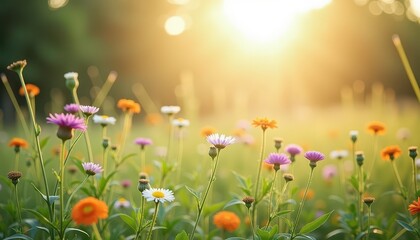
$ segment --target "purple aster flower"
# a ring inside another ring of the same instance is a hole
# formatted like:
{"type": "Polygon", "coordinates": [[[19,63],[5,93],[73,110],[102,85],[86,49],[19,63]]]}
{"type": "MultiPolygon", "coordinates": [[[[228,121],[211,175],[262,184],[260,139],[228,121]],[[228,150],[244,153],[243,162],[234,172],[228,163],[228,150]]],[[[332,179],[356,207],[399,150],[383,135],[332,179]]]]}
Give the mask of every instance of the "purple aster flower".
{"type": "Polygon", "coordinates": [[[337,175],[337,167],[333,165],[328,165],[323,168],[323,176],[326,181],[329,181],[330,180],[337,175]]]}
{"type": "Polygon", "coordinates": [[[79,112],[79,108],[80,109],[78,104],[72,103],[71,104],[67,104],[64,106],[64,110],[69,113],[75,114],[79,112]]]}
{"type": "Polygon", "coordinates": [[[149,145],[153,144],[153,141],[151,139],[145,138],[136,138],[134,142],[142,148],[140,149],[144,149],[144,147],[149,145]]]}
{"type": "Polygon", "coordinates": [[[317,162],[324,159],[326,157],[321,152],[315,151],[309,151],[305,153],[304,157],[308,159],[310,161],[310,165],[312,169],[315,167],[316,167],[317,162]]]}
{"type": "Polygon", "coordinates": [[[94,106],[80,105],[80,109],[85,116],[88,117],[98,112],[99,110],[100,109],[94,106]]]}
{"type": "Polygon", "coordinates": [[[96,164],[92,162],[84,162],[86,163],[82,163],[82,165],[87,175],[93,176],[102,172],[103,171],[102,167],[98,164],[96,164]]]}
{"type": "Polygon", "coordinates": [[[282,154],[276,153],[271,153],[265,161],[266,163],[270,164],[274,164],[274,168],[276,172],[277,171],[279,170],[281,165],[290,164],[291,162],[291,161],[286,154],[280,153],[282,154]]]}
{"type": "Polygon", "coordinates": [[[84,119],[77,117],[74,115],[67,113],[66,114],[62,113],[59,114],[55,113],[56,114],[51,114],[45,119],[47,119],[47,123],[51,123],[55,124],[59,126],[59,128],[57,132],[57,137],[65,141],[72,138],[73,136],[73,131],[74,129],[84,131],[86,131],[87,127],[85,123],[84,119]]]}
{"type": "Polygon", "coordinates": [[[207,141],[211,144],[215,145],[213,146],[220,150],[221,149],[225,148],[225,147],[234,143],[235,143],[235,138],[231,136],[226,136],[222,134],[220,135],[216,133],[214,134],[212,134],[207,137],[207,141]]]}
{"type": "Polygon", "coordinates": [[[276,164],[281,165],[290,164],[291,162],[289,158],[286,154],[280,153],[271,153],[265,161],[266,163],[271,164],[276,164]]]}
{"type": "Polygon", "coordinates": [[[300,145],[294,144],[290,144],[285,147],[285,151],[291,155],[292,156],[298,155],[299,154],[303,151],[302,147],[298,146],[300,145]]]}

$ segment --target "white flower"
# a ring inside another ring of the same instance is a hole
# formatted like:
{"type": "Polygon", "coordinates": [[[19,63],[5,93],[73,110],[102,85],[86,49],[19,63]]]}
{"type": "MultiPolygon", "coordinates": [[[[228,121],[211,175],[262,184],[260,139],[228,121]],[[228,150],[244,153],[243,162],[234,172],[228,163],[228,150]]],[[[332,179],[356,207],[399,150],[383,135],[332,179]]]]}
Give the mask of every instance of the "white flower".
{"type": "Polygon", "coordinates": [[[144,196],[147,201],[153,201],[156,203],[160,202],[163,203],[166,201],[171,202],[175,199],[173,192],[171,190],[160,188],[149,188],[151,189],[146,189],[142,192],[143,198],[144,196]]]}
{"type": "Polygon", "coordinates": [[[163,114],[172,115],[177,113],[180,112],[181,109],[180,106],[162,106],[161,109],[161,111],[163,114]]]}
{"type": "Polygon", "coordinates": [[[221,149],[225,148],[225,147],[234,143],[235,143],[235,138],[231,136],[220,135],[216,133],[217,134],[212,134],[207,137],[207,141],[211,144],[213,144],[215,148],[221,149]]]}
{"type": "Polygon", "coordinates": [[[102,172],[103,171],[102,167],[98,164],[96,164],[92,162],[83,162],[82,165],[87,175],[93,176],[102,172]]]}
{"type": "Polygon", "coordinates": [[[180,118],[176,119],[173,119],[172,124],[175,126],[180,127],[178,128],[185,127],[186,127],[190,125],[190,121],[186,119],[180,118]]]}
{"type": "Polygon", "coordinates": [[[129,201],[124,198],[119,198],[114,204],[114,208],[120,209],[123,208],[129,208],[131,205],[129,201]]]}
{"type": "Polygon", "coordinates": [[[76,79],[78,78],[78,73],[76,72],[67,72],[69,73],[65,73],[64,76],[65,79],[71,79],[69,80],[76,79]]]}
{"type": "Polygon", "coordinates": [[[334,150],[330,152],[330,158],[335,159],[342,159],[348,156],[348,151],[346,150],[334,150]]]}
{"type": "Polygon", "coordinates": [[[91,116],[93,114],[97,113],[99,110],[100,109],[94,106],[84,105],[80,105],[79,108],[82,112],[83,113],[87,116],[91,116]]]}
{"type": "Polygon", "coordinates": [[[100,124],[103,125],[107,125],[111,124],[114,125],[116,121],[117,120],[113,117],[111,117],[104,115],[94,115],[93,118],[94,123],[100,124]]]}

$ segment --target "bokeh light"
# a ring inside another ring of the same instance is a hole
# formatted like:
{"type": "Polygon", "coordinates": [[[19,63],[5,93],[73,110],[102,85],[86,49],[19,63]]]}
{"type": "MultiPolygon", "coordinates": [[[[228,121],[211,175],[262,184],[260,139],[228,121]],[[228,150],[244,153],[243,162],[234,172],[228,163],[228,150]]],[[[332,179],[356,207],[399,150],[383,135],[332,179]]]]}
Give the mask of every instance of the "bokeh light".
{"type": "Polygon", "coordinates": [[[168,34],[174,36],[182,34],[186,29],[186,21],[184,17],[180,16],[170,16],[165,22],[164,28],[167,33],[168,34]]]}
{"type": "Polygon", "coordinates": [[[48,3],[49,7],[53,9],[57,9],[65,6],[68,2],[68,0],[49,0],[48,3]]]}

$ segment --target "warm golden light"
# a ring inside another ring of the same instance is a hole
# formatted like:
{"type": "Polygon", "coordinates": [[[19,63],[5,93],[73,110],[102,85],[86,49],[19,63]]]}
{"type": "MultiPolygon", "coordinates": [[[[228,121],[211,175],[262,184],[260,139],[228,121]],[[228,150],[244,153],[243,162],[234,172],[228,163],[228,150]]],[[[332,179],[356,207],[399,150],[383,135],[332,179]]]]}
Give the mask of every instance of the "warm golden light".
{"type": "Polygon", "coordinates": [[[176,36],[181,34],[185,31],[186,27],[186,22],[184,18],[180,16],[171,16],[166,20],[165,25],[164,27],[166,32],[170,35],[176,36]]]}
{"type": "Polygon", "coordinates": [[[411,6],[411,10],[416,17],[419,18],[420,18],[420,0],[411,0],[410,2],[411,6]]]}
{"type": "Polygon", "coordinates": [[[329,4],[332,0],[295,0],[291,1],[283,0],[224,0],[223,10],[226,15],[236,28],[237,28],[248,37],[259,42],[268,42],[276,40],[283,35],[292,27],[298,16],[312,10],[322,8],[329,4]]]}
{"type": "Polygon", "coordinates": [[[57,9],[62,7],[66,5],[68,1],[69,0],[49,0],[48,3],[49,7],[54,8],[52,9],[57,9]]]}

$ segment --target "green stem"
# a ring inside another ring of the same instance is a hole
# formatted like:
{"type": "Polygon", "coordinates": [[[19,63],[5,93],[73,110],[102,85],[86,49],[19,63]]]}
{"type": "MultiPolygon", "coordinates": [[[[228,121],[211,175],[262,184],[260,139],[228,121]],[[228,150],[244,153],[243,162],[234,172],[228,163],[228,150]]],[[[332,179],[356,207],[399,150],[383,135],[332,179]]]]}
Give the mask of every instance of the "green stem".
{"type": "Polygon", "coordinates": [[[295,233],[296,234],[297,227],[299,223],[300,218],[303,207],[306,200],[306,196],[310,185],[312,180],[314,167],[311,167],[311,170],[308,182],[307,183],[304,194],[299,206],[297,214],[295,219],[293,228],[291,234],[291,240],[292,240],[296,237],[295,233]]]}
{"type": "Polygon", "coordinates": [[[178,147],[177,162],[177,167],[176,165],[177,173],[177,180],[179,183],[181,176],[182,161],[183,153],[183,132],[181,127],[179,130],[179,143],[178,147]]]}
{"type": "MultiPolygon", "coordinates": [[[[87,149],[88,155],[88,160],[89,162],[93,162],[93,157],[91,145],[88,131],[87,129],[83,134],[84,136],[87,149]]],[[[74,88],[72,92],[73,98],[75,103],[80,106],[80,102],[78,98],[77,92],[77,88],[74,88]]],[[[81,117],[83,117],[81,112],[79,111],[80,118],[81,117]]],[[[86,126],[88,123],[88,117],[86,120],[86,126]]]]}
{"type": "Polygon", "coordinates": [[[92,106],[100,107],[102,104],[105,98],[109,92],[116,79],[116,74],[110,75],[112,74],[110,74],[105,82],[102,86],[93,103],[92,106]]]}
{"type": "Polygon", "coordinates": [[[154,215],[153,216],[151,225],[149,230],[148,235],[146,239],[149,240],[151,239],[153,228],[155,224],[157,216],[158,211],[159,201],[157,201],[155,205],[154,215]]]}
{"type": "Polygon", "coordinates": [[[124,151],[126,140],[128,133],[131,127],[132,113],[126,112],[124,114],[123,130],[122,131],[121,144],[119,150],[118,148],[117,160],[117,164],[119,163],[122,157],[122,155],[124,151]]]}
{"type": "Polygon", "coordinates": [[[265,148],[265,131],[263,128],[262,135],[262,142],[260,154],[259,163],[256,186],[254,196],[255,201],[252,210],[252,216],[251,221],[253,221],[255,226],[257,225],[256,222],[257,205],[260,201],[260,199],[258,199],[258,195],[261,178],[262,167],[264,154],[265,148]]]}
{"type": "Polygon", "coordinates": [[[64,236],[64,175],[65,171],[64,171],[65,147],[65,140],[63,140],[61,145],[60,166],[60,190],[59,194],[60,204],[60,234],[63,240],[64,236]]]}
{"type": "Polygon", "coordinates": [[[370,168],[369,173],[368,172],[366,180],[369,181],[375,165],[377,157],[377,154],[376,154],[378,146],[378,137],[376,133],[374,136],[374,142],[373,155],[372,160],[373,158],[372,164],[370,168]]]}
{"type": "Polygon", "coordinates": [[[414,198],[413,196],[414,200],[417,196],[417,170],[416,172],[417,168],[415,162],[415,158],[413,158],[412,165],[413,178],[414,186],[414,198]]]}
{"type": "Polygon", "coordinates": [[[96,240],[102,240],[100,233],[98,229],[97,224],[92,224],[93,233],[94,233],[96,240]]]}
{"type": "Polygon", "coordinates": [[[167,162],[169,162],[170,152],[172,145],[174,132],[174,128],[172,122],[174,118],[174,115],[172,114],[168,116],[169,118],[169,137],[167,146],[166,161],[167,162]]]}
{"type": "Polygon", "coordinates": [[[144,147],[141,147],[140,152],[140,171],[138,172],[145,172],[145,168],[146,164],[145,162],[146,160],[145,151],[144,147]]]}
{"type": "MultiPolygon", "coordinates": [[[[255,240],[256,240],[255,238],[255,234],[253,222],[251,221],[250,220],[250,224],[252,233],[252,239],[255,240]]],[[[247,213],[248,211],[248,217],[251,219],[251,212],[249,207],[247,213]]]]}
{"type": "MultiPolygon", "coordinates": [[[[26,88],[26,86],[23,75],[23,69],[21,69],[18,73],[21,83],[22,86],[24,90],[26,102],[28,106],[29,111],[31,120],[33,125],[33,129],[35,137],[36,152],[37,152],[42,172],[43,179],[45,190],[46,201],[48,208],[50,219],[52,222],[53,218],[53,213],[50,201],[50,196],[47,178],[45,170],[44,161],[41,146],[39,137],[40,133],[40,128],[37,123],[35,117],[34,112],[32,108],[28,92],[26,88]]],[[[53,240],[54,238],[54,230],[50,228],[50,235],[53,240]]]]}
{"type": "Polygon", "coordinates": [[[362,201],[364,189],[364,184],[363,177],[364,179],[363,172],[363,167],[361,166],[359,166],[358,177],[359,184],[358,189],[359,194],[358,197],[358,204],[357,206],[359,207],[358,214],[359,224],[360,230],[362,233],[363,229],[363,203],[362,201]]]}
{"type": "Polygon", "coordinates": [[[275,196],[273,200],[273,195],[275,191],[275,182],[277,174],[277,170],[275,170],[274,174],[273,181],[270,192],[269,202],[268,207],[268,215],[269,217],[266,226],[267,229],[272,220],[271,214],[271,210],[272,206],[276,206],[276,198],[275,196]],[[270,202],[273,201],[273,203],[270,202]]]}
{"type": "Polygon", "coordinates": [[[20,157],[18,156],[20,156],[19,152],[16,152],[15,155],[15,165],[14,169],[17,171],[19,171],[19,163],[20,157]]]}
{"type": "Polygon", "coordinates": [[[4,74],[1,74],[1,78],[8,94],[15,109],[17,115],[22,125],[22,127],[27,138],[29,139],[30,137],[30,131],[28,125],[20,107],[16,98],[12,90],[7,78],[4,74]]]}
{"type": "Polygon", "coordinates": [[[408,76],[409,80],[416,95],[419,102],[420,102],[420,89],[415,77],[415,76],[411,68],[410,64],[406,55],[400,39],[398,35],[394,35],[392,38],[393,41],[396,48],[398,52],[406,72],[408,76]]]}
{"type": "MultiPolygon", "coordinates": [[[[400,238],[407,230],[406,228],[402,228],[395,236],[390,239],[392,240],[396,240],[400,238]]],[[[419,218],[414,218],[411,222],[411,226],[413,226],[417,223],[418,219],[419,218]]]]}
{"type": "Polygon", "coordinates": [[[19,228],[21,232],[23,227],[22,223],[22,220],[20,204],[18,195],[17,184],[14,184],[14,189],[16,201],[17,216],[19,223],[19,228]]]}
{"type": "Polygon", "coordinates": [[[217,155],[215,160],[214,167],[212,170],[210,179],[206,188],[205,193],[201,202],[198,207],[198,211],[196,221],[190,236],[190,240],[193,240],[194,238],[195,232],[201,217],[202,211],[203,213],[204,205],[206,200],[213,182],[215,181],[215,176],[217,168],[219,162],[220,150],[222,149],[218,149],[217,155]]]}
{"type": "Polygon", "coordinates": [[[398,183],[402,196],[405,199],[403,200],[407,200],[406,190],[405,189],[402,182],[399,174],[397,169],[395,165],[395,161],[393,160],[391,160],[392,167],[398,183]]]}
{"type": "Polygon", "coordinates": [[[86,176],[83,180],[77,187],[75,190],[73,190],[67,201],[65,209],[65,212],[67,212],[72,199],[74,195],[84,184],[89,177],[89,175],[86,175],[86,176]]]}
{"type": "Polygon", "coordinates": [[[136,237],[135,240],[137,240],[141,238],[141,234],[143,222],[144,212],[144,206],[145,200],[142,196],[141,201],[141,206],[138,212],[138,219],[139,223],[138,228],[136,233],[136,237]]]}
{"type": "Polygon", "coordinates": [[[370,225],[371,211],[371,206],[368,206],[368,212],[367,227],[367,236],[366,240],[369,240],[370,229],[370,225]]]}

